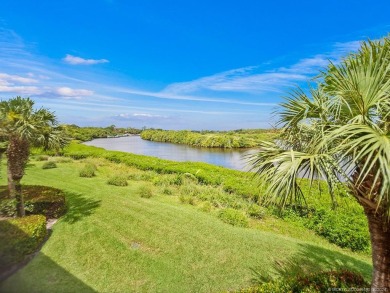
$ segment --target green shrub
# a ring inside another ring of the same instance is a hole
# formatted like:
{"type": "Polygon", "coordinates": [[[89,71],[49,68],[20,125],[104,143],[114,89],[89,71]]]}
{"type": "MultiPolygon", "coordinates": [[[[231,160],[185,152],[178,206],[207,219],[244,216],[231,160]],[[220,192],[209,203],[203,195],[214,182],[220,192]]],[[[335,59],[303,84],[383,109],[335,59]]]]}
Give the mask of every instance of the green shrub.
{"type": "Polygon", "coordinates": [[[172,195],[173,193],[171,189],[167,187],[165,187],[164,189],[163,187],[162,194],[167,195],[172,195]]]}
{"type": "Polygon", "coordinates": [[[225,208],[227,209],[223,209],[218,213],[218,217],[224,222],[230,224],[234,226],[243,227],[248,227],[249,225],[248,219],[247,219],[246,215],[239,211],[231,208],[225,208]]]}
{"type": "Polygon", "coordinates": [[[107,184],[117,186],[127,186],[128,184],[127,180],[127,176],[121,175],[114,175],[107,180],[107,184]]]}
{"type": "Polygon", "coordinates": [[[253,205],[250,205],[247,211],[247,214],[252,218],[259,219],[263,219],[266,215],[266,209],[256,204],[251,204],[253,205]]]}
{"type": "Polygon", "coordinates": [[[25,256],[32,253],[37,250],[44,240],[47,234],[46,225],[46,218],[42,215],[34,215],[21,218],[0,221],[0,270],[23,260],[25,256]]]}
{"type": "Polygon", "coordinates": [[[184,173],[183,176],[184,177],[186,181],[196,183],[198,183],[198,178],[194,175],[190,173],[184,173]]]}
{"type": "Polygon", "coordinates": [[[48,169],[57,168],[57,166],[55,162],[53,161],[48,161],[46,162],[42,165],[42,169],[48,169]]]}
{"type": "Polygon", "coordinates": [[[60,163],[72,163],[73,161],[71,158],[59,157],[55,159],[55,162],[60,163]]]}
{"type": "Polygon", "coordinates": [[[184,194],[180,194],[179,197],[180,202],[184,204],[187,204],[196,205],[196,199],[193,197],[189,195],[184,194]]]}
{"type": "Polygon", "coordinates": [[[366,282],[361,274],[344,270],[340,271],[322,272],[278,280],[267,283],[257,286],[236,291],[238,293],[264,293],[272,292],[276,293],[293,292],[329,292],[335,289],[334,291],[347,291],[352,288],[357,288],[366,289],[363,291],[369,291],[370,285],[366,282]]]}
{"type": "MultiPolygon", "coordinates": [[[[61,190],[51,187],[44,186],[26,185],[22,185],[22,193],[24,198],[26,214],[28,215],[35,214],[41,214],[46,216],[46,218],[58,218],[63,215],[66,211],[65,195],[61,190]]],[[[15,216],[16,212],[15,205],[15,200],[6,198],[8,197],[8,190],[7,186],[0,186],[0,216],[4,216],[9,217],[15,216]]]]}
{"type": "Polygon", "coordinates": [[[157,177],[155,176],[158,175],[154,172],[150,171],[145,171],[147,172],[138,172],[133,174],[129,174],[128,177],[129,180],[142,181],[152,181],[156,180],[157,177]]]}
{"type": "Polygon", "coordinates": [[[183,184],[183,178],[181,174],[177,174],[174,179],[173,182],[174,185],[178,185],[179,186],[183,184]]]}
{"type": "Polygon", "coordinates": [[[150,186],[146,185],[143,185],[138,188],[137,193],[138,193],[140,197],[145,198],[151,198],[153,196],[153,192],[150,186]]]}
{"type": "Polygon", "coordinates": [[[202,211],[206,212],[210,212],[212,208],[212,206],[210,202],[206,201],[207,202],[204,202],[201,208],[202,211]]]}
{"type": "Polygon", "coordinates": [[[95,172],[97,171],[97,168],[95,164],[91,163],[86,163],[83,168],[79,172],[79,176],[82,177],[90,178],[95,176],[95,172]]]}
{"type": "Polygon", "coordinates": [[[14,199],[1,199],[0,202],[0,216],[7,217],[12,217],[16,216],[16,200],[14,199]]]}
{"type": "Polygon", "coordinates": [[[49,157],[50,156],[44,155],[40,155],[36,157],[36,160],[39,161],[48,161],[49,157]]]}
{"type": "Polygon", "coordinates": [[[308,228],[314,230],[317,234],[326,238],[330,242],[344,248],[349,248],[353,251],[368,251],[370,248],[370,240],[367,223],[359,214],[355,214],[343,211],[320,208],[310,215],[309,217],[305,218],[304,225],[308,228]]]}

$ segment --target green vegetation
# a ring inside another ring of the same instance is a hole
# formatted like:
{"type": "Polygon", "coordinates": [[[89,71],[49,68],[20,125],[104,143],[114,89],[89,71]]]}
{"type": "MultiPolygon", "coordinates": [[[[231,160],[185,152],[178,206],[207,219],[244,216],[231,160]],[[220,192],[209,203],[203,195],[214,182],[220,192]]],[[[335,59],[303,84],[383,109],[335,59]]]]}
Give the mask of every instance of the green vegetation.
{"type": "MultiPolygon", "coordinates": [[[[64,214],[66,210],[65,199],[64,193],[60,190],[51,187],[32,185],[24,185],[22,190],[23,196],[25,200],[26,212],[27,215],[34,214],[40,214],[46,216],[46,218],[58,218],[64,214]]],[[[16,216],[16,210],[14,200],[9,198],[9,191],[7,186],[0,186],[0,216],[8,217],[12,217],[16,216]]]]}
{"type": "Polygon", "coordinates": [[[0,271],[4,270],[5,268],[22,260],[25,256],[34,252],[42,243],[46,236],[46,218],[42,215],[33,215],[15,219],[1,220],[0,223],[0,271]]]}
{"type": "MultiPolygon", "coordinates": [[[[361,272],[368,281],[371,270],[370,259],[363,254],[357,254],[329,243],[301,225],[273,216],[268,210],[261,220],[247,217],[249,228],[243,228],[224,223],[218,216],[221,210],[229,208],[244,215],[252,203],[232,191],[226,192],[221,184],[207,184],[199,179],[198,174],[204,173],[202,178],[207,178],[209,171],[211,176],[217,171],[226,172],[225,176],[233,176],[243,173],[203,164],[195,164],[200,172],[157,172],[153,170],[141,170],[126,163],[118,163],[102,158],[88,158],[65,163],[58,163],[60,167],[47,171],[42,169],[43,161],[32,161],[24,180],[28,184],[43,184],[64,190],[69,211],[55,224],[51,236],[40,252],[27,266],[0,284],[0,291],[9,292],[93,292],[157,292],[216,292],[246,288],[252,286],[253,271],[265,278],[281,278],[294,274],[343,269],[361,272]],[[106,181],[113,174],[126,174],[130,185],[119,188],[107,185],[106,181]],[[79,170],[87,163],[94,163],[100,171],[94,177],[87,179],[79,177],[79,170]],[[193,198],[192,205],[181,203],[180,198],[185,193],[193,198]],[[154,195],[149,198],[141,197],[141,191],[147,189],[154,195]]],[[[154,166],[158,167],[158,159],[144,157],[154,166]]],[[[175,165],[179,171],[192,164],[181,163],[185,166],[175,165]]],[[[71,146],[64,152],[70,156],[71,146]]],[[[5,184],[5,178],[0,178],[1,183],[5,184]]],[[[113,153],[104,150],[106,156],[113,153]]],[[[89,151],[97,149],[88,147],[89,151]]],[[[59,162],[57,158],[49,159],[59,162]]]]}
{"type": "MultiPolygon", "coordinates": [[[[92,157],[97,158],[104,158],[110,161],[149,171],[141,174],[130,174],[127,179],[138,180],[153,180],[157,186],[182,186],[180,192],[182,202],[208,201],[212,206],[217,207],[241,209],[253,218],[252,209],[256,209],[253,204],[262,204],[266,194],[263,187],[253,180],[253,174],[223,168],[204,163],[186,162],[176,162],[150,157],[114,151],[108,151],[104,149],[72,143],[64,149],[64,155],[77,159],[92,157]],[[210,193],[204,189],[203,185],[211,185],[217,187],[217,191],[210,193]],[[159,174],[171,174],[168,176],[156,176],[159,174]]],[[[269,212],[296,224],[313,230],[333,243],[358,251],[370,251],[368,228],[362,207],[352,199],[350,195],[340,190],[335,196],[338,200],[338,208],[334,208],[325,192],[321,192],[310,187],[307,180],[303,179],[299,182],[303,192],[312,196],[306,198],[307,205],[295,205],[287,206],[282,214],[278,209],[270,209],[269,212]]],[[[324,191],[326,187],[324,182],[316,182],[324,191]]],[[[170,189],[164,191],[169,193],[170,189]]]]}
{"type": "Polygon", "coordinates": [[[151,198],[153,196],[153,192],[151,188],[149,187],[151,186],[146,185],[142,185],[138,188],[137,193],[138,193],[140,197],[145,198],[151,198]]]}
{"type": "Polygon", "coordinates": [[[119,136],[134,134],[140,134],[142,130],[129,127],[130,128],[120,128],[113,125],[104,128],[100,127],[80,127],[76,125],[73,124],[69,125],[63,125],[61,126],[67,134],[67,135],[73,139],[81,141],[89,141],[96,138],[103,138],[119,136]]]}
{"type": "Polygon", "coordinates": [[[48,161],[46,162],[42,165],[42,169],[48,169],[57,168],[57,166],[55,162],[53,161],[48,161]]]}
{"type": "Polygon", "coordinates": [[[107,184],[117,186],[126,186],[128,185],[127,181],[127,177],[123,175],[113,175],[115,176],[111,176],[107,181],[107,184]]]}
{"type": "MultiPolygon", "coordinates": [[[[50,149],[56,151],[66,145],[68,140],[61,128],[59,127],[54,113],[44,108],[34,109],[34,102],[29,98],[21,98],[19,96],[6,101],[0,100],[0,160],[4,152],[7,158],[7,165],[9,197],[14,200],[18,217],[25,217],[25,209],[21,183],[30,154],[30,146],[41,147],[46,151],[50,149]]],[[[54,163],[46,163],[46,167],[54,163]]]]}
{"type": "Polygon", "coordinates": [[[185,144],[198,147],[217,148],[249,148],[258,146],[262,140],[271,140],[276,136],[277,132],[276,130],[264,130],[260,129],[256,130],[240,130],[221,132],[203,131],[199,132],[184,130],[181,131],[165,130],[148,129],[141,132],[141,138],[146,140],[162,142],[168,142],[172,143],[185,144]]]}
{"type": "Polygon", "coordinates": [[[365,281],[362,275],[360,274],[344,270],[340,271],[333,271],[310,274],[302,276],[297,276],[271,282],[237,291],[237,293],[266,293],[271,292],[275,293],[296,292],[328,292],[332,289],[340,291],[348,291],[352,288],[358,288],[362,290],[366,289],[369,290],[369,283],[365,281]]]}
{"type": "Polygon", "coordinates": [[[97,171],[97,166],[95,164],[88,162],[90,163],[86,163],[83,168],[79,171],[79,176],[81,177],[85,177],[90,178],[95,176],[95,172],[97,171]]]}
{"type": "MultiPolygon", "coordinates": [[[[311,182],[319,175],[323,178],[328,188],[330,197],[334,202],[336,190],[345,189],[363,209],[369,225],[373,261],[374,265],[372,287],[390,290],[390,252],[388,247],[390,242],[390,35],[382,40],[362,42],[359,51],[349,55],[339,64],[329,63],[327,71],[321,72],[321,78],[318,83],[310,89],[309,96],[301,88],[294,91],[281,105],[279,112],[280,119],[278,123],[282,128],[281,134],[275,142],[262,142],[261,150],[252,160],[260,181],[268,183],[267,194],[269,202],[276,202],[281,208],[292,202],[301,203],[304,194],[297,180],[302,171],[306,172],[311,182]]],[[[342,246],[349,246],[353,249],[360,249],[368,246],[367,239],[362,232],[348,226],[355,217],[352,213],[333,215],[318,209],[309,224],[315,231],[342,246]],[[346,235],[349,231],[355,237],[352,246],[346,235]]]]}
{"type": "Polygon", "coordinates": [[[248,219],[247,219],[246,215],[239,211],[232,208],[226,208],[219,211],[218,216],[223,222],[230,224],[234,226],[243,227],[248,227],[249,225],[248,219]]]}

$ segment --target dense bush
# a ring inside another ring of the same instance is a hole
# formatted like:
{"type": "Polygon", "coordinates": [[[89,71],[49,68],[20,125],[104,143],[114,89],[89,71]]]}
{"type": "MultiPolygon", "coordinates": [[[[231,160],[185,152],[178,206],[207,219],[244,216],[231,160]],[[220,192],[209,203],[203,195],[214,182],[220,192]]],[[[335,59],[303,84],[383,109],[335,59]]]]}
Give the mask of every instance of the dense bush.
{"type": "Polygon", "coordinates": [[[320,208],[306,218],[303,224],[310,229],[314,230],[317,234],[323,236],[330,242],[342,247],[349,248],[354,251],[368,251],[370,248],[370,238],[366,220],[358,214],[355,214],[343,211],[320,208]]]}
{"type": "Polygon", "coordinates": [[[82,177],[90,178],[95,176],[95,172],[97,171],[97,168],[95,164],[91,163],[86,163],[83,168],[79,171],[79,176],[82,177]]]}
{"type": "MultiPolygon", "coordinates": [[[[52,187],[42,186],[27,185],[23,185],[22,189],[22,193],[25,201],[25,209],[27,215],[34,214],[41,214],[46,216],[46,218],[58,218],[63,215],[66,211],[65,194],[60,190],[52,187]]],[[[0,216],[4,216],[9,217],[15,216],[16,212],[15,205],[15,200],[11,199],[8,199],[8,191],[7,186],[0,186],[0,216]]]]}
{"type": "Polygon", "coordinates": [[[57,166],[55,162],[53,161],[48,161],[46,162],[42,165],[42,169],[48,169],[57,168],[57,166]]]}
{"type": "Polygon", "coordinates": [[[150,186],[146,185],[143,185],[138,188],[137,193],[138,193],[140,197],[145,198],[151,198],[153,196],[153,192],[150,186]]]}
{"type": "Polygon", "coordinates": [[[127,176],[121,175],[114,175],[107,180],[107,184],[117,186],[127,186],[128,184],[127,180],[127,176]]]}
{"type": "Polygon", "coordinates": [[[227,209],[223,209],[218,213],[218,217],[224,222],[230,224],[234,226],[244,227],[248,227],[249,223],[247,218],[246,215],[239,211],[231,208],[225,208],[227,209]]]}
{"type": "Polygon", "coordinates": [[[14,217],[16,214],[16,200],[14,199],[10,199],[4,198],[6,199],[0,199],[0,216],[7,217],[14,217]]]}
{"type": "Polygon", "coordinates": [[[358,288],[362,291],[369,291],[370,284],[365,280],[361,274],[343,270],[339,271],[322,272],[278,280],[257,286],[236,291],[238,293],[266,293],[271,292],[275,293],[296,292],[306,292],[308,293],[315,292],[348,291],[348,289],[354,288],[358,288]]]}
{"type": "Polygon", "coordinates": [[[263,219],[266,215],[266,210],[265,208],[260,206],[256,204],[251,204],[253,205],[250,205],[247,211],[247,214],[252,218],[259,219],[263,219]]]}
{"type": "Polygon", "coordinates": [[[42,215],[33,215],[20,218],[0,221],[0,270],[5,268],[24,259],[25,256],[34,252],[41,245],[45,238],[47,233],[46,226],[46,218],[42,215]]]}

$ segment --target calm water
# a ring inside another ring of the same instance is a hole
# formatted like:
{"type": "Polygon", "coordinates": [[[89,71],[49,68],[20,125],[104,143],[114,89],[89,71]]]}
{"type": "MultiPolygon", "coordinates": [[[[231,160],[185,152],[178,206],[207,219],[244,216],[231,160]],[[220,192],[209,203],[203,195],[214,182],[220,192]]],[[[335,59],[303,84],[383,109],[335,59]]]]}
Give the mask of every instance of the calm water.
{"type": "Polygon", "coordinates": [[[143,140],[138,136],[128,136],[130,137],[108,138],[97,139],[84,143],[88,145],[99,147],[109,150],[114,150],[150,156],[176,161],[187,161],[204,162],[232,169],[241,170],[247,170],[245,155],[255,152],[255,149],[243,150],[233,150],[215,149],[191,147],[186,145],[166,143],[154,142],[143,140]]]}

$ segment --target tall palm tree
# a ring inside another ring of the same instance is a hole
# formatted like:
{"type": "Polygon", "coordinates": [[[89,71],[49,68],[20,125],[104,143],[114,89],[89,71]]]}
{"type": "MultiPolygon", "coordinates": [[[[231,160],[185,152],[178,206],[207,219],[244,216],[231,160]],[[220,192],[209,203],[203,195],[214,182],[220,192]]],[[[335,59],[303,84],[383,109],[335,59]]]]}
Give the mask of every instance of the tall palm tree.
{"type": "Polygon", "coordinates": [[[275,202],[283,206],[293,202],[300,201],[304,198],[297,179],[304,175],[312,181],[320,176],[327,182],[332,200],[335,201],[334,192],[336,188],[346,188],[363,208],[368,221],[371,240],[373,266],[372,287],[390,289],[390,36],[381,40],[363,42],[358,52],[351,54],[338,64],[330,63],[326,71],[322,72],[316,88],[310,90],[308,94],[299,89],[290,94],[282,104],[279,112],[279,124],[283,130],[276,142],[262,142],[261,151],[252,157],[251,163],[258,177],[269,184],[267,202],[275,202]]]}
{"type": "Polygon", "coordinates": [[[16,203],[17,215],[21,217],[25,215],[24,205],[20,181],[24,174],[25,167],[29,157],[30,145],[44,145],[44,147],[61,147],[67,142],[59,133],[52,129],[58,125],[54,113],[42,108],[37,110],[33,109],[34,103],[30,98],[22,98],[18,97],[5,101],[0,101],[0,125],[1,123],[0,137],[2,138],[3,144],[6,143],[7,166],[9,183],[9,192],[10,196],[16,199],[16,203]]]}

